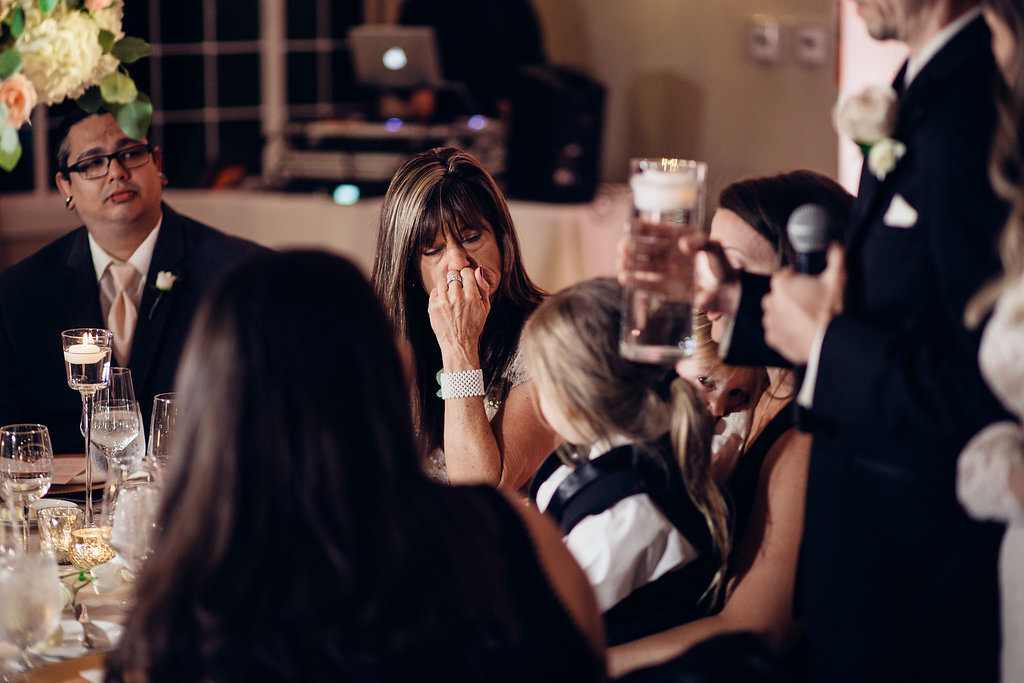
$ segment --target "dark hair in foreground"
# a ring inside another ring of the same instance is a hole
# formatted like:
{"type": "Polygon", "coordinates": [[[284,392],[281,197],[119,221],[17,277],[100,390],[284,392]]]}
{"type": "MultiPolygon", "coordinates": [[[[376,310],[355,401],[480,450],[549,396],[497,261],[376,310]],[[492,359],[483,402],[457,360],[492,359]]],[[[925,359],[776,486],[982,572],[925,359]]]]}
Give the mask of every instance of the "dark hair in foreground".
{"type": "Polygon", "coordinates": [[[732,211],[770,242],[780,259],[779,266],[791,265],[795,260],[795,253],[787,235],[786,227],[790,216],[795,209],[802,205],[811,203],[821,205],[829,215],[835,228],[834,240],[844,244],[853,203],[853,196],[834,181],[823,175],[808,170],[798,170],[770,176],[750,178],[729,184],[720,194],[718,208],[732,211]]]}
{"type": "Polygon", "coordinates": [[[349,261],[318,252],[264,254],[243,263],[212,289],[194,322],[178,376],[181,422],[159,516],[164,533],[137,584],[137,602],[120,645],[108,660],[108,680],[189,681],[298,680],[405,680],[461,670],[466,658],[490,651],[470,636],[452,644],[444,640],[456,625],[479,624],[479,614],[498,614],[498,628],[522,629],[506,589],[501,549],[487,525],[490,508],[477,504],[476,490],[430,484],[422,473],[413,440],[402,367],[389,327],[366,280],[349,261]]]}
{"type": "Polygon", "coordinates": [[[436,374],[442,367],[440,350],[429,322],[427,308],[429,292],[422,288],[418,267],[422,248],[431,244],[439,231],[446,230],[459,237],[464,227],[480,227],[484,221],[492,228],[502,259],[501,277],[480,341],[481,363],[487,388],[497,387],[516,355],[520,332],[526,318],[540,302],[545,294],[530,280],[523,267],[517,234],[504,197],[489,173],[470,155],[455,148],[435,148],[409,158],[396,172],[387,191],[381,213],[371,282],[397,337],[409,340],[414,356],[413,406],[419,439],[428,453],[443,444],[443,403],[437,396],[436,374]]]}

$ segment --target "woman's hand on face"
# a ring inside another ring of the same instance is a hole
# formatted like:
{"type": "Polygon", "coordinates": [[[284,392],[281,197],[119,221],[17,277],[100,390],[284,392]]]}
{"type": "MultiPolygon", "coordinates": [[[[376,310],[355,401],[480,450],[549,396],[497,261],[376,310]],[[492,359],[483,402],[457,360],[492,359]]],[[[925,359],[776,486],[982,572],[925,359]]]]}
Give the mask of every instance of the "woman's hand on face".
{"type": "Polygon", "coordinates": [[[440,346],[445,371],[452,372],[479,368],[479,341],[490,310],[490,299],[492,287],[487,269],[466,267],[459,271],[449,271],[445,279],[437,282],[429,294],[428,312],[431,325],[440,346]],[[462,280],[448,280],[448,275],[458,274],[462,280]]]}

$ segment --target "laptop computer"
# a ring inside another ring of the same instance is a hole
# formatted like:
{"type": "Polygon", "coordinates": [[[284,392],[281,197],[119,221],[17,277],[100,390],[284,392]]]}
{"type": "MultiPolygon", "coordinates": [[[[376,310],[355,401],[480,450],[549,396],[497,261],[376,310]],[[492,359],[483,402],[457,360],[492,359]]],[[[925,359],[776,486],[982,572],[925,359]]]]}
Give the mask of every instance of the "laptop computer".
{"type": "Polygon", "coordinates": [[[349,31],[348,38],[356,80],[359,85],[380,88],[411,88],[427,86],[437,87],[443,84],[440,62],[434,29],[428,26],[406,26],[390,24],[366,24],[353,27],[349,31]]]}

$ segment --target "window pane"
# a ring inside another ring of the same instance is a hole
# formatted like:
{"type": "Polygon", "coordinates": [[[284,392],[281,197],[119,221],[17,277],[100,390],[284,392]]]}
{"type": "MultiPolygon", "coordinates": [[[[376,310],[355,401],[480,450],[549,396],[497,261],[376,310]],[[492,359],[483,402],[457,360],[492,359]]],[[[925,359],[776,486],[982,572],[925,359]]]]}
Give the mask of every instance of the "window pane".
{"type": "MultiPolygon", "coordinates": [[[[250,0],[234,1],[220,0],[217,7],[217,20],[216,35],[218,41],[256,40],[259,36],[259,3],[250,0]]],[[[299,4],[304,4],[309,0],[300,0],[299,4]]]]}
{"type": "Polygon", "coordinates": [[[309,104],[317,102],[317,57],[315,53],[293,53],[287,55],[287,80],[288,104],[309,104]]]}
{"type": "Polygon", "coordinates": [[[186,124],[168,124],[164,126],[164,145],[163,149],[164,169],[170,180],[170,186],[177,188],[196,187],[201,186],[206,168],[206,149],[203,123],[188,123],[186,124]]]}
{"type": "Polygon", "coordinates": [[[196,55],[170,56],[162,58],[160,67],[162,70],[164,91],[162,101],[165,110],[176,110],[199,109],[204,107],[204,80],[203,57],[196,55]]]}
{"type": "Polygon", "coordinates": [[[253,54],[242,54],[240,55],[222,55],[217,58],[218,69],[219,101],[219,106],[258,106],[260,102],[260,70],[259,55],[253,54]]]}
{"type": "Polygon", "coordinates": [[[219,127],[221,151],[219,165],[221,172],[221,179],[225,180],[231,166],[243,166],[247,175],[255,175],[260,173],[262,144],[263,144],[260,121],[223,122],[219,127]]]}
{"type": "MultiPolygon", "coordinates": [[[[203,41],[203,0],[176,0],[172,2],[160,2],[160,41],[166,43],[178,43],[199,42],[203,41]]],[[[134,11],[134,1],[128,11],[134,11]]]]}
{"type": "Polygon", "coordinates": [[[305,0],[301,2],[287,2],[286,27],[286,35],[288,39],[308,39],[317,37],[316,3],[312,0],[305,0]]]}

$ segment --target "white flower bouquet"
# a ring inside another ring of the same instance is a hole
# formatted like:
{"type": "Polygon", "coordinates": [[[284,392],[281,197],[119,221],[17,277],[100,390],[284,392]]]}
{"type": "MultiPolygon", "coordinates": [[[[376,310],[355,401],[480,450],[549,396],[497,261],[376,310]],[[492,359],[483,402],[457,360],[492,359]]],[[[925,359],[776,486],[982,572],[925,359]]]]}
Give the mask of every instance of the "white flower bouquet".
{"type": "Polygon", "coordinates": [[[122,131],[134,138],[144,138],[152,116],[152,104],[146,95],[139,92],[124,66],[152,53],[151,47],[144,40],[126,36],[122,30],[123,0],[0,0],[0,168],[11,171],[19,161],[22,152],[17,131],[29,118],[36,103],[52,105],[70,98],[86,111],[96,111],[101,107],[113,113],[122,131]]]}

